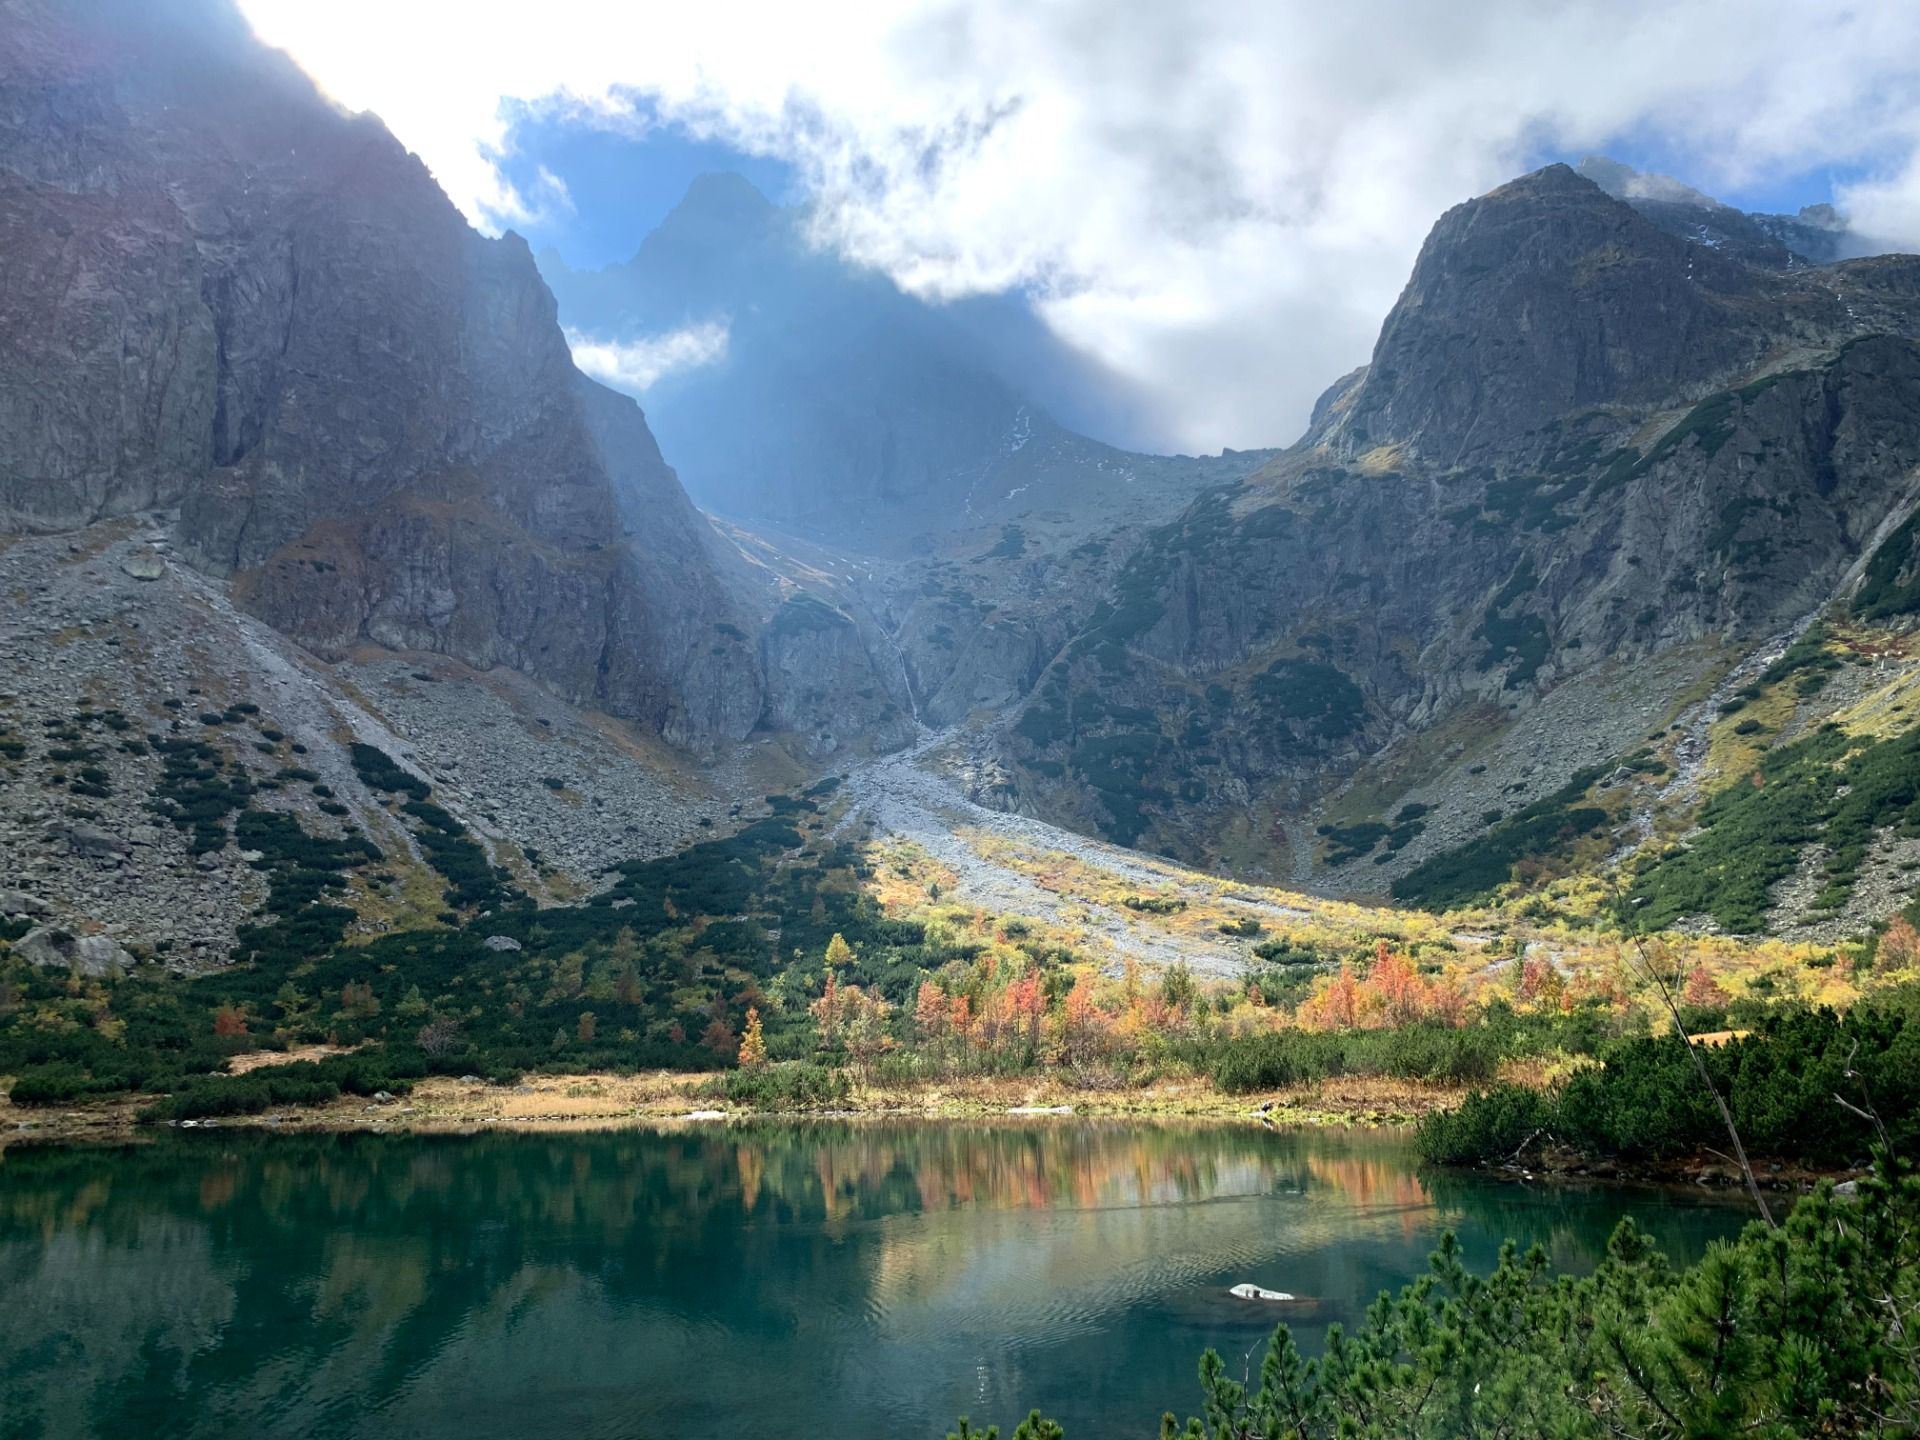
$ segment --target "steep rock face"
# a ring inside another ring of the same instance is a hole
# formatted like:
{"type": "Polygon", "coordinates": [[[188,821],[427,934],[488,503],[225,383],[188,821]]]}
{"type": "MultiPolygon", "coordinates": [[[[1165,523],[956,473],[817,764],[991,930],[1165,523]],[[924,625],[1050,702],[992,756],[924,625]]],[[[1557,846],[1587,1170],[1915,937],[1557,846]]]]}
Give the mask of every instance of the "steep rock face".
{"type": "MultiPolygon", "coordinates": [[[[1375,446],[1408,445],[1432,464],[1464,464],[1583,406],[1662,404],[1758,361],[1788,316],[1756,313],[1749,303],[1759,281],[1750,269],[1709,249],[1682,241],[1563,165],[1555,165],[1455,208],[1440,219],[1421,253],[1408,286],[1385,323],[1366,375],[1323,438],[1351,457],[1375,446]]],[[[1812,291],[1802,297],[1820,321],[1832,322],[1832,301],[1812,291]]]]}
{"type": "Polygon", "coordinates": [[[589,437],[611,481],[624,544],[616,549],[609,636],[597,698],[617,713],[659,715],[661,732],[671,743],[697,747],[717,737],[740,737],[762,722],[766,696],[763,674],[740,629],[757,612],[755,587],[736,554],[690,504],[666,462],[635,403],[577,374],[573,381],[589,437]]]}
{"type": "Polygon", "coordinates": [[[77,59],[59,53],[64,31],[53,12],[10,4],[0,30],[0,220],[0,333],[6,337],[0,393],[0,524],[58,527],[178,498],[183,476],[203,472],[211,461],[218,346],[213,319],[200,294],[201,269],[188,220],[157,178],[141,171],[139,153],[107,86],[89,78],[77,59]]]}
{"type": "Polygon", "coordinates": [[[914,730],[904,679],[887,677],[861,628],[851,616],[807,593],[789,597],[774,613],[760,640],[768,687],[768,723],[774,728],[799,733],[809,754],[819,759],[855,745],[883,750],[906,744],[914,730]]]}
{"type": "MultiPolygon", "coordinates": [[[[1720,655],[1790,630],[1842,590],[1859,561],[1920,498],[1920,259],[1890,256],[1819,269],[1745,267],[1678,239],[1560,166],[1448,214],[1436,228],[1368,369],[1331,389],[1306,440],[1250,483],[1205,494],[1175,523],[1147,532],[1075,636],[1049,664],[1001,745],[1013,781],[1000,802],[1100,829],[1112,837],[1214,860],[1228,828],[1299,817],[1382,751],[1472,715],[1477,734],[1524,722],[1558,686],[1684,652],[1702,676],[1720,655]]],[[[1521,783],[1519,805],[1610,753],[1595,732],[1567,737],[1564,762],[1521,783]]]]}
{"type": "Polygon", "coordinates": [[[689,745],[745,734],[759,718],[762,691],[752,653],[714,644],[740,611],[717,571],[709,529],[681,492],[633,403],[587,384],[574,369],[550,296],[519,237],[489,240],[471,231],[424,170],[373,117],[337,113],[283,57],[260,49],[235,13],[218,5],[104,3],[78,8],[14,0],[0,7],[0,332],[0,527],[66,528],[141,509],[179,506],[181,548],[204,570],[231,577],[244,604],[325,655],[366,640],[521,668],[576,701],[596,702],[689,745]]]}

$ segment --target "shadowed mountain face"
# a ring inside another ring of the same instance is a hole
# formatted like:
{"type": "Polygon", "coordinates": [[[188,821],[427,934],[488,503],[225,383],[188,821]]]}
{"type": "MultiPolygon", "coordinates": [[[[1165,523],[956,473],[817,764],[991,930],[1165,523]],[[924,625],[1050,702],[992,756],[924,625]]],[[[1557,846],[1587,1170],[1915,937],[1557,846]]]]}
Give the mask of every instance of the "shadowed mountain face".
{"type": "Polygon", "coordinates": [[[1412,807],[1392,846],[1342,883],[1380,888],[1409,864],[1553,792],[1578,769],[1627,752],[1673,716],[1683,697],[1770,637],[1791,633],[1854,583],[1858,565],[1909,512],[1920,485],[1920,259],[1896,255],[1820,267],[1746,262],[1721,247],[1688,240],[1561,165],[1450,210],[1436,225],[1366,367],[1328,392],[1305,439],[1246,485],[1209,492],[1173,524],[1151,530],[1035,684],[985,784],[1003,803],[1195,858],[1218,859],[1224,845],[1307,879],[1321,845],[1297,820],[1338,795],[1377,846],[1403,799],[1412,807]]]}
{"type": "Polygon", "coordinates": [[[546,289],[519,238],[485,239],[467,226],[419,163],[372,117],[337,112],[284,57],[259,47],[235,12],[216,4],[106,2],[76,7],[12,0],[0,7],[0,253],[6,254],[0,316],[0,527],[68,528],[135,511],[179,508],[178,544],[203,569],[230,577],[247,607],[323,654],[368,641],[447,653],[482,667],[504,663],[689,745],[745,734],[762,709],[757,666],[713,655],[718,627],[738,617],[709,553],[713,538],[660,456],[638,408],[575,371],[546,289]]]}
{"type": "Polygon", "coordinates": [[[1564,166],[1552,166],[1451,210],[1436,223],[1403,294],[1384,325],[1370,366],[1324,438],[1350,454],[1378,445],[1409,445],[1431,461],[1454,465],[1498,450],[1553,419],[1589,405],[1660,402],[1685,385],[1758,360],[1781,316],[1765,304],[1751,304],[1762,283],[1745,265],[1670,235],[1564,166]]]}
{"type": "Polygon", "coordinates": [[[643,346],[689,331],[704,336],[699,359],[661,374],[645,391],[651,421],[695,499],[718,513],[872,547],[899,535],[980,527],[1046,508],[1098,507],[1119,490],[1123,509],[1139,502],[1164,518],[1204,485],[1243,465],[1135,456],[1075,433],[1054,419],[1055,411],[1125,442],[1151,445],[1160,428],[1147,399],[1055,339],[1026,306],[1008,297],[934,305],[904,294],[885,276],[852,265],[810,244],[805,212],[776,207],[737,174],[703,176],[627,264],[590,272],[572,271],[551,251],[539,257],[569,330],[598,341],[643,346]]]}

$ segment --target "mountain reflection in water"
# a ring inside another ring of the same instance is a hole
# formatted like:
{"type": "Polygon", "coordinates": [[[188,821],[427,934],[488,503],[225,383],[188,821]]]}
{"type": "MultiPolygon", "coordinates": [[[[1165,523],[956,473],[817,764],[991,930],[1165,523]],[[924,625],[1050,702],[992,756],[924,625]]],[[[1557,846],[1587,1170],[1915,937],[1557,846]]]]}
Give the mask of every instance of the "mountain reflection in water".
{"type": "Polygon", "coordinates": [[[1161,1410],[1192,1405],[1195,1361],[1207,1344],[1238,1357],[1285,1317],[1313,1350],[1331,1322],[1354,1323],[1378,1292],[1414,1278],[1443,1229],[1458,1231],[1475,1266],[1490,1265],[1503,1236],[1545,1245],[1561,1267],[1590,1268],[1619,1217],[1630,1212],[1683,1260],[1741,1223],[1735,1207],[1647,1191],[1553,1189],[1417,1172],[1403,1136],[1047,1121],[1029,1123],[779,1124],[569,1135],[279,1137],[234,1130],[115,1149],[12,1149],[0,1160],[0,1436],[179,1435],[638,1437],[939,1436],[959,1413],[1005,1422],[1037,1404],[1081,1434],[1153,1434],[1161,1410]],[[1248,1304],[1224,1293],[1241,1280],[1297,1294],[1297,1305],[1248,1304]]]}

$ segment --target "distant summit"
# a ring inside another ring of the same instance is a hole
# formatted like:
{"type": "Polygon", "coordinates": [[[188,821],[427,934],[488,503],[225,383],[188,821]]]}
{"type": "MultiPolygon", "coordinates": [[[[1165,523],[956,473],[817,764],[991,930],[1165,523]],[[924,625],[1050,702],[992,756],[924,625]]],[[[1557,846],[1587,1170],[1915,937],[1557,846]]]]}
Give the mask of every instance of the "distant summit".
{"type": "Polygon", "coordinates": [[[779,209],[752,182],[736,172],[721,171],[702,174],[691,181],[683,199],[670,214],[664,225],[709,220],[731,224],[746,224],[772,217],[779,209]]]}
{"type": "Polygon", "coordinates": [[[1663,229],[1693,243],[1730,252],[1745,263],[1788,269],[1800,264],[1822,265],[1875,253],[1880,248],[1854,232],[1844,217],[1828,204],[1809,205],[1793,215],[1742,212],[1671,177],[1638,171],[1606,156],[1590,156],[1581,161],[1576,171],[1616,198],[1634,206],[1663,229]]]}
{"type": "MultiPolygon", "coordinates": [[[[538,257],[568,330],[610,346],[661,346],[694,327],[727,329],[725,355],[662,373],[643,393],[649,420],[693,497],[714,512],[834,539],[883,544],[910,533],[968,529],[1085,501],[1160,509],[1164,494],[1181,504],[1215,474],[1206,464],[1130,455],[1079,431],[1146,448],[1160,428],[1145,396],[1056,338],[1022,301],[988,296],[937,305],[904,293],[884,273],[859,267],[810,243],[806,211],[776,206],[737,173],[702,175],[627,263],[592,271],[572,270],[551,250],[538,257]]],[[[1238,475],[1256,463],[1243,459],[1229,466],[1238,475]]]]}
{"type": "Polygon", "coordinates": [[[1711,209],[1731,208],[1672,177],[1639,171],[1606,156],[1590,155],[1579,163],[1575,171],[1618,199],[1629,201],[1641,200],[1694,205],[1711,209]]]}

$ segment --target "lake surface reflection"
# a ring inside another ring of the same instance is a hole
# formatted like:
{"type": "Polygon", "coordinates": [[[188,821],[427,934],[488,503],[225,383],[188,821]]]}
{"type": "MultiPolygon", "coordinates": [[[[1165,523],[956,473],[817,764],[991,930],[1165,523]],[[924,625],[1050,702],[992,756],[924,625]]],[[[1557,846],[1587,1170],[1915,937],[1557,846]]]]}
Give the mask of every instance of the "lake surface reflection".
{"type": "Polygon", "coordinates": [[[1591,1268],[1617,1220],[1629,1212],[1683,1261],[1740,1225],[1741,1211],[1708,1198],[1608,1189],[1569,1190],[1418,1173],[1403,1136],[1052,1121],[996,1124],[760,1124],[692,1131],[414,1138],[374,1135],[283,1137],[229,1130],[116,1149],[15,1149],[0,1155],[0,1435],[439,1437],[939,1437],[960,1413],[1006,1425],[1033,1404],[1064,1422],[1071,1438],[1154,1434],[1161,1411],[1194,1407],[1196,1358],[1208,1344],[1233,1357],[1259,1344],[1282,1315],[1312,1351],[1333,1321],[1352,1326],[1376,1294],[1418,1275],[1443,1229],[1457,1230],[1477,1268],[1491,1264],[1503,1236],[1545,1244],[1562,1268],[1591,1268]],[[1241,1280],[1305,1296],[1299,1305],[1265,1307],[1225,1296],[1241,1280]]]}

